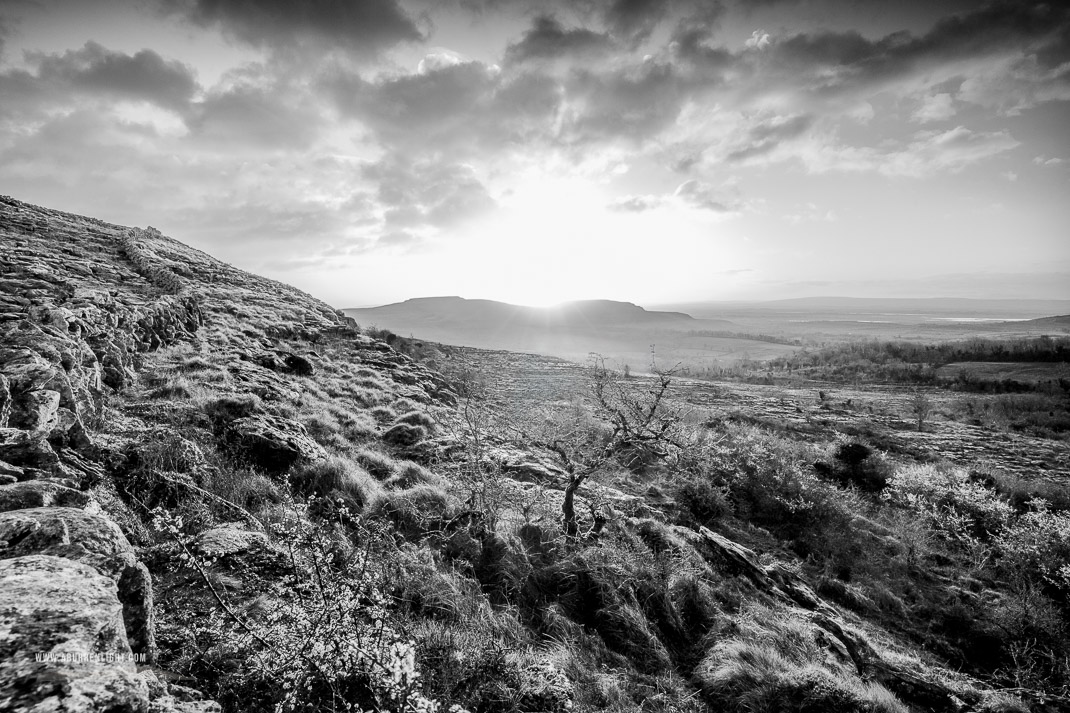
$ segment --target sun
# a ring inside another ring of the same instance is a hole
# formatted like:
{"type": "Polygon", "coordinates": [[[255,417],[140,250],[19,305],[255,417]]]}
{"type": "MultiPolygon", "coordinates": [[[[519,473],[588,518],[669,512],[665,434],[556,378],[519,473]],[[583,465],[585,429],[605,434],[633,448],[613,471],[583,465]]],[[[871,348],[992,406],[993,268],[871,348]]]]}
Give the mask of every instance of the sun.
{"type": "Polygon", "coordinates": [[[607,275],[599,266],[604,262],[600,246],[611,231],[605,209],[608,200],[599,187],[589,180],[541,175],[518,183],[499,200],[499,208],[493,217],[477,227],[470,244],[468,292],[493,299],[524,305],[544,307],[603,294],[608,286],[607,275]]]}

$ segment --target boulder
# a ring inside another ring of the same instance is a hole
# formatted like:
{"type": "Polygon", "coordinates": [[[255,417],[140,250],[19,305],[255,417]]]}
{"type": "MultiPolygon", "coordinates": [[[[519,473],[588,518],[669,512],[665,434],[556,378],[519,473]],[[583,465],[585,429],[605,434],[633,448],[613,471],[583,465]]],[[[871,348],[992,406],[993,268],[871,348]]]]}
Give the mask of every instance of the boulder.
{"type": "Polygon", "coordinates": [[[59,458],[46,439],[47,434],[42,432],[34,432],[13,428],[0,428],[0,460],[22,467],[23,469],[30,468],[51,472],[58,463],[59,458]]]}
{"type": "Polygon", "coordinates": [[[0,561],[0,710],[21,711],[109,711],[115,713],[138,713],[149,710],[148,683],[137,672],[123,624],[123,608],[117,596],[115,583],[88,565],[60,557],[45,555],[30,555],[0,561]]]}
{"type": "Polygon", "coordinates": [[[0,513],[0,560],[39,554],[61,557],[85,564],[112,580],[118,588],[118,596],[122,604],[126,632],[135,651],[145,655],[151,661],[155,656],[155,646],[151,580],[146,567],[137,561],[132,546],[116,524],[105,516],[69,507],[40,507],[0,513]]]}
{"type": "Polygon", "coordinates": [[[304,376],[310,376],[314,374],[315,370],[311,361],[306,357],[291,353],[285,351],[282,355],[285,366],[291,372],[297,375],[304,376]]]}
{"type": "Polygon", "coordinates": [[[232,421],[229,426],[227,438],[233,446],[253,463],[269,472],[282,473],[297,463],[326,459],[326,451],[308,435],[303,425],[289,419],[267,414],[257,414],[232,421]]]}
{"type": "Polygon", "coordinates": [[[250,571],[258,571],[269,576],[277,575],[288,567],[289,559],[285,552],[273,545],[264,533],[246,530],[241,524],[228,524],[206,530],[199,535],[195,544],[196,548],[207,557],[211,557],[217,565],[238,575],[238,579],[232,581],[229,586],[239,589],[243,587],[242,581],[250,571]]]}
{"type": "Polygon", "coordinates": [[[10,426],[28,430],[50,430],[55,423],[60,402],[60,392],[48,389],[36,389],[24,393],[13,401],[11,411],[8,422],[10,426]]]}
{"type": "Polygon", "coordinates": [[[0,512],[5,512],[22,509],[56,506],[79,508],[85,508],[94,502],[91,496],[84,492],[61,485],[51,481],[34,480],[0,485],[0,512]]]}

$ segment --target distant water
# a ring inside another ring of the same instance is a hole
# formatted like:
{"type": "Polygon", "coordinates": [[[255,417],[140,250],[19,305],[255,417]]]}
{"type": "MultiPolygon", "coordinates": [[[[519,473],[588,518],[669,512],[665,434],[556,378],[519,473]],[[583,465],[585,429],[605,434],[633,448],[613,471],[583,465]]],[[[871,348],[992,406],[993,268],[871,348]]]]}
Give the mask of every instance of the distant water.
{"type": "Polygon", "coordinates": [[[931,317],[930,319],[934,321],[967,322],[1013,322],[1030,321],[1031,318],[1018,318],[996,317],[931,317]]]}

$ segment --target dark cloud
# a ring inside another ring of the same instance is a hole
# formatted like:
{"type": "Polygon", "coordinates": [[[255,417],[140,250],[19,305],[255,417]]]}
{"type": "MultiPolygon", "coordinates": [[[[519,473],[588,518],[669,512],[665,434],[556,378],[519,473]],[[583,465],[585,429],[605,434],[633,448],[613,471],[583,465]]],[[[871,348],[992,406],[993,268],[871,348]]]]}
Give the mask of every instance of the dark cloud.
{"type": "Polygon", "coordinates": [[[744,144],[730,152],[724,157],[729,161],[741,161],[770,153],[783,142],[798,137],[810,128],[813,123],[813,116],[799,115],[788,117],[778,117],[760,122],[749,130],[744,144]]]}
{"type": "Polygon", "coordinates": [[[620,138],[642,141],[670,125],[678,116],[686,96],[686,91],[671,64],[648,60],[637,67],[629,67],[601,73],[587,70],[574,71],[565,84],[567,105],[576,107],[566,126],[568,141],[584,143],[594,140],[620,138]]]}
{"type": "Polygon", "coordinates": [[[164,0],[164,10],[182,15],[195,24],[204,27],[217,26],[240,40],[256,46],[289,46],[306,39],[347,49],[360,54],[370,54],[403,41],[416,41],[424,38],[414,22],[394,0],[164,0]]]}
{"type": "Polygon", "coordinates": [[[186,121],[192,136],[198,140],[212,143],[219,147],[236,146],[256,146],[269,149],[287,149],[307,147],[314,141],[325,120],[316,103],[303,93],[286,87],[240,84],[236,86],[210,92],[203,100],[192,106],[186,121]]]}
{"type": "Polygon", "coordinates": [[[632,43],[638,43],[647,39],[656,27],[666,16],[670,5],[664,0],[613,0],[605,10],[605,22],[607,27],[613,34],[626,39],[632,43]]]}
{"type": "Polygon", "coordinates": [[[545,15],[536,18],[532,27],[522,37],[519,41],[508,46],[505,53],[505,63],[510,64],[518,64],[533,60],[549,60],[596,55],[607,52],[613,48],[613,41],[608,35],[581,28],[566,28],[553,17],[545,15]]]}
{"type": "Polygon", "coordinates": [[[365,166],[361,174],[378,186],[377,200],[384,209],[384,227],[393,230],[404,229],[410,233],[421,228],[444,229],[452,228],[494,209],[496,204],[470,166],[430,161],[409,161],[396,157],[365,166]]]}
{"type": "Polygon", "coordinates": [[[719,26],[725,11],[724,6],[718,2],[708,2],[699,6],[679,19],[671,35],[670,48],[677,59],[686,63],[698,65],[701,69],[707,71],[711,69],[722,70],[736,60],[731,53],[722,48],[709,46],[709,41],[719,26]]]}
{"type": "Polygon", "coordinates": [[[370,82],[352,74],[337,72],[323,81],[342,114],[358,120],[373,131],[379,141],[406,151],[422,150],[463,154],[474,151],[508,147],[545,139],[552,132],[554,117],[561,99],[560,88],[556,80],[540,74],[525,72],[507,77],[496,67],[476,62],[463,62],[449,66],[441,66],[424,72],[370,82]]]}
{"type": "Polygon", "coordinates": [[[990,56],[1006,51],[1036,51],[1060,42],[1059,38],[1070,23],[1070,10],[1043,3],[1017,2],[994,2],[974,12],[942,18],[924,35],[915,36],[907,32],[897,32],[872,41],[856,32],[828,32],[800,34],[772,42],[771,49],[779,66],[794,74],[810,73],[811,87],[829,91],[865,86],[927,68],[937,63],[966,58],[990,56]]]}
{"type": "Polygon", "coordinates": [[[131,55],[109,50],[94,42],[88,42],[82,49],[66,51],[63,55],[34,53],[27,55],[28,62],[37,68],[37,81],[57,89],[67,89],[88,94],[144,100],[175,111],[183,111],[199,89],[194,72],[189,66],[175,60],[166,60],[152,50],[145,49],[131,55]]]}

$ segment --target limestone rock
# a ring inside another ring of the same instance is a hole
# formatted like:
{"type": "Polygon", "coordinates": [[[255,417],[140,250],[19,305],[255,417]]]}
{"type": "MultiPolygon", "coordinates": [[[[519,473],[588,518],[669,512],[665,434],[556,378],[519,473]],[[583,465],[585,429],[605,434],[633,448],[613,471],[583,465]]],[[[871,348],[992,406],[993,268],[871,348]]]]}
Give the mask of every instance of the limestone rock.
{"type": "Polygon", "coordinates": [[[39,507],[0,513],[0,560],[40,554],[62,557],[85,564],[112,580],[117,585],[127,632],[135,650],[151,659],[155,657],[155,647],[151,581],[146,568],[136,560],[132,546],[116,524],[105,516],[67,507],[39,507]]]}
{"type": "Polygon", "coordinates": [[[11,483],[22,479],[25,472],[23,468],[11,464],[5,461],[0,460],[0,482],[3,482],[7,478],[11,478],[11,483]]]}
{"type": "Polygon", "coordinates": [[[315,372],[315,368],[311,361],[306,357],[292,353],[286,352],[283,356],[284,363],[289,371],[300,376],[312,376],[315,372]]]}
{"type": "Polygon", "coordinates": [[[59,458],[46,439],[46,434],[42,432],[33,432],[15,428],[0,428],[0,460],[18,465],[24,469],[31,468],[51,472],[54,466],[58,464],[59,458]]]}
{"type": "Polygon", "coordinates": [[[137,673],[123,625],[123,609],[117,597],[115,583],[88,565],[49,555],[32,555],[0,561],[0,710],[136,713],[149,710],[148,683],[137,673]],[[38,661],[38,656],[57,659],[38,661]]]}
{"type": "Polygon", "coordinates": [[[20,509],[59,506],[85,508],[94,502],[92,497],[84,492],[67,487],[51,481],[34,480],[0,485],[0,512],[6,512],[20,509]]]}
{"type": "Polygon", "coordinates": [[[268,537],[263,533],[250,531],[230,526],[220,526],[202,532],[197,538],[196,545],[203,553],[216,556],[224,556],[262,549],[269,546],[268,537]]]}
{"type": "Polygon", "coordinates": [[[0,428],[4,428],[8,427],[8,421],[11,409],[11,397],[9,379],[4,375],[0,373],[0,428]]]}
{"type": "Polygon", "coordinates": [[[266,414],[258,414],[233,421],[228,428],[228,438],[236,448],[257,465],[270,472],[281,473],[300,462],[326,459],[326,451],[308,435],[303,425],[289,419],[266,414]]]}

